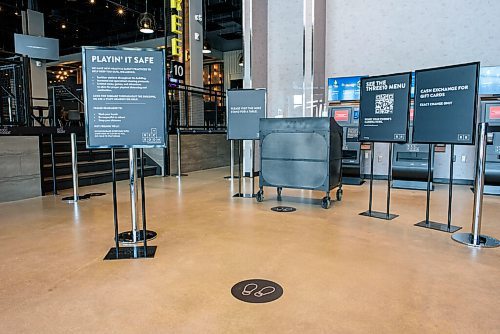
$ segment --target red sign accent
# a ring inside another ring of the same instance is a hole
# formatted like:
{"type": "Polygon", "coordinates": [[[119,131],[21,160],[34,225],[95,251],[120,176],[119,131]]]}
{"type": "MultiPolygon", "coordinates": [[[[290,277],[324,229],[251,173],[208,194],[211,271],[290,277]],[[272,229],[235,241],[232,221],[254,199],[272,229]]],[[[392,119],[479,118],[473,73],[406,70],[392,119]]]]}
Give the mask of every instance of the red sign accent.
{"type": "Polygon", "coordinates": [[[489,110],[489,118],[492,119],[500,119],[500,106],[491,106],[489,110]]]}
{"type": "Polygon", "coordinates": [[[410,121],[413,121],[414,117],[414,108],[410,108],[410,121]]]}
{"type": "Polygon", "coordinates": [[[341,109],[343,110],[335,110],[334,119],[337,121],[348,121],[349,119],[349,110],[345,109],[341,109]]]}

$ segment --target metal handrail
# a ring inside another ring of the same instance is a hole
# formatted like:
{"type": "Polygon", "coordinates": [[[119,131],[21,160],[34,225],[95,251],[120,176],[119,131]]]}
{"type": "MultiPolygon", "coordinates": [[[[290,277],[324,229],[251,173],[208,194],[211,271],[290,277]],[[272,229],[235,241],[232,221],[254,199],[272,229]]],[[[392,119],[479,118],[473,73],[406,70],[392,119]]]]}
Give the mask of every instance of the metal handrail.
{"type": "Polygon", "coordinates": [[[53,89],[60,88],[64,90],[70,95],[83,106],[84,104],[84,102],[72,92],[65,86],[63,85],[57,85],[55,86],[50,86],[49,89],[53,89]]]}

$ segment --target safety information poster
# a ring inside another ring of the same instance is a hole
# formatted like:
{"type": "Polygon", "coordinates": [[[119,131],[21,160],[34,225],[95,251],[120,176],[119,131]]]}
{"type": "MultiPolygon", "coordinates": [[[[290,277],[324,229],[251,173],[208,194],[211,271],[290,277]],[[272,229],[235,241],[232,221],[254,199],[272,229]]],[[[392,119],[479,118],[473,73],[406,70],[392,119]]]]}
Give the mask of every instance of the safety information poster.
{"type": "Polygon", "coordinates": [[[361,78],[360,120],[359,125],[359,141],[384,142],[393,142],[406,143],[408,135],[408,122],[410,99],[411,77],[411,72],[407,73],[361,78]]]}
{"type": "Polygon", "coordinates": [[[133,49],[83,48],[83,63],[86,135],[88,148],[131,147],[165,147],[166,119],[164,56],[163,51],[133,49]]]}

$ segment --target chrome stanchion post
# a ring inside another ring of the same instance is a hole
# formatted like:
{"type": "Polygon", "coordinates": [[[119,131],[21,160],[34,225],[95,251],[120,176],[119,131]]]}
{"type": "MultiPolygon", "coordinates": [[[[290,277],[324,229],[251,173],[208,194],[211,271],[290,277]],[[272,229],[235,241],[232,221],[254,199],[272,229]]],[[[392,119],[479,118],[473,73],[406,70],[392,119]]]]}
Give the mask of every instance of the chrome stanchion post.
{"type": "Polygon", "coordinates": [[[472,229],[471,233],[457,233],[452,235],[453,240],[466,245],[479,248],[491,248],[500,246],[500,240],[484,235],[480,235],[482,215],[482,207],[484,187],[484,178],[486,159],[486,151],[487,137],[486,133],[487,123],[480,123],[478,132],[479,138],[478,146],[476,170],[474,184],[474,203],[473,210],[472,229]]]}
{"type": "Polygon", "coordinates": [[[393,143],[389,143],[389,154],[388,173],[387,193],[386,212],[386,219],[390,219],[390,204],[391,192],[392,172],[392,155],[393,143]]]}
{"type": "Polygon", "coordinates": [[[373,195],[373,191],[374,167],[374,156],[375,144],[376,143],[372,142],[371,149],[370,173],[369,193],[369,208],[368,212],[371,217],[372,214],[372,205],[373,195]]]}
{"type": "Polygon", "coordinates": [[[78,176],[77,155],[77,148],[76,133],[71,133],[71,149],[72,165],[73,187],[73,202],[77,202],[79,198],[78,192],[79,194],[78,183],[78,176]]]}
{"type": "Polygon", "coordinates": [[[177,177],[179,178],[182,176],[181,171],[181,143],[180,134],[180,130],[181,129],[177,128],[177,177]]]}
{"type": "Polygon", "coordinates": [[[129,148],[129,175],[130,197],[131,207],[132,237],[132,242],[135,243],[137,242],[137,220],[138,216],[137,207],[137,169],[136,162],[137,158],[135,148],[129,148]]]}
{"type": "Polygon", "coordinates": [[[234,178],[234,140],[230,140],[230,150],[231,148],[230,155],[230,176],[231,182],[234,178]]]}

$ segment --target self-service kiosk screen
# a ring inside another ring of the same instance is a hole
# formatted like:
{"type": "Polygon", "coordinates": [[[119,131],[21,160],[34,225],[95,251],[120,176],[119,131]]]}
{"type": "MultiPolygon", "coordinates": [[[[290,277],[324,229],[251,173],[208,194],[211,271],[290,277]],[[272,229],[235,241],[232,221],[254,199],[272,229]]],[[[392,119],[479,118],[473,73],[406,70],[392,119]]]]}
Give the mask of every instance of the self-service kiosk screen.
{"type": "Polygon", "coordinates": [[[347,130],[346,137],[346,141],[349,142],[356,142],[358,141],[358,137],[359,131],[357,127],[348,127],[347,130]]]}
{"type": "Polygon", "coordinates": [[[476,114],[477,91],[479,71],[479,63],[471,63],[416,71],[415,116],[413,126],[413,143],[458,144],[473,144],[476,114]]]}
{"type": "Polygon", "coordinates": [[[335,109],[334,112],[334,117],[335,121],[340,122],[349,122],[350,114],[350,109],[335,109]]]}
{"type": "Polygon", "coordinates": [[[500,105],[489,105],[488,108],[488,116],[490,121],[497,121],[494,123],[500,122],[500,105]]]}

